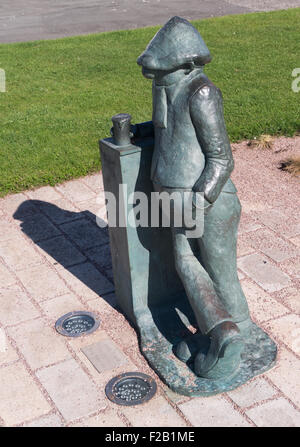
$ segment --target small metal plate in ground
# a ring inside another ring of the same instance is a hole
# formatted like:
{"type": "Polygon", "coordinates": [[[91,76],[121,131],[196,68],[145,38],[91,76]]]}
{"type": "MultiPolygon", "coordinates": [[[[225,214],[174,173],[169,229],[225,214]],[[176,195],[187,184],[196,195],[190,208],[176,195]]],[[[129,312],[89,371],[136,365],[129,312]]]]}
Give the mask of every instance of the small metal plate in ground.
{"type": "Polygon", "coordinates": [[[145,402],[150,400],[156,393],[157,387],[155,380],[146,374],[134,372],[127,373],[124,373],[117,376],[110,380],[106,386],[105,391],[107,397],[113,402],[120,405],[130,406],[142,404],[145,402]]]}
{"type": "Polygon", "coordinates": [[[100,325],[100,321],[96,318],[94,314],[90,312],[80,311],[75,311],[64,315],[58,319],[55,325],[56,330],[62,335],[72,337],[77,337],[83,335],[89,334],[95,331],[100,325]]]}

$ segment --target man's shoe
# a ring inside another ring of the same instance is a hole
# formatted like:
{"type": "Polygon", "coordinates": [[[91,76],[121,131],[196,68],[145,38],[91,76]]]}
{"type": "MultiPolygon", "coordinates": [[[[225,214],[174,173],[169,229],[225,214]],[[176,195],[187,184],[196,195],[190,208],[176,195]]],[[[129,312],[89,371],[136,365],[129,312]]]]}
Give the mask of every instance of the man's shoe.
{"type": "Polygon", "coordinates": [[[211,339],[210,346],[207,354],[200,352],[196,355],[194,362],[194,371],[198,376],[210,379],[219,379],[227,377],[235,373],[239,366],[241,357],[241,353],[244,347],[244,341],[236,324],[231,322],[223,322],[214,328],[209,335],[211,339]]]}

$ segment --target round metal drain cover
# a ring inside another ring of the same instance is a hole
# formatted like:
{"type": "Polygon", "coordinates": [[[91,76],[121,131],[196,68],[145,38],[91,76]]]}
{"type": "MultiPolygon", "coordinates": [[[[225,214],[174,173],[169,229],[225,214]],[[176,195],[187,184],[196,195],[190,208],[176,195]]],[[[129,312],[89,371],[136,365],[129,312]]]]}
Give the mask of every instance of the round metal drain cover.
{"type": "Polygon", "coordinates": [[[93,313],[81,311],[75,311],[64,315],[58,319],[55,325],[56,330],[62,335],[72,337],[77,337],[84,334],[88,334],[95,331],[99,326],[101,322],[97,319],[93,313]]]}
{"type": "Polygon", "coordinates": [[[143,373],[129,372],[117,376],[109,381],[105,389],[106,396],[113,402],[120,405],[124,405],[128,406],[141,404],[151,399],[155,395],[157,388],[156,382],[149,376],[143,373]]]}

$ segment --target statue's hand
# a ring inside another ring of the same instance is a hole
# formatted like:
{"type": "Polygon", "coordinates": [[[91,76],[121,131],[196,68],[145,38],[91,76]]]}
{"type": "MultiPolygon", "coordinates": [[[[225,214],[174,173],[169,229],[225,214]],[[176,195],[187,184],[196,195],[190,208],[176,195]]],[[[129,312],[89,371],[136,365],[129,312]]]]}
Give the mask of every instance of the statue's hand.
{"type": "Polygon", "coordinates": [[[131,124],[130,130],[132,137],[137,138],[145,138],[149,137],[153,138],[154,136],[154,128],[152,120],[147,122],[144,122],[132,125],[131,124]]]}
{"type": "Polygon", "coordinates": [[[193,208],[190,210],[184,210],[184,218],[185,226],[190,229],[194,227],[195,225],[200,229],[203,224],[204,219],[207,214],[212,206],[204,197],[204,192],[192,191],[187,203],[189,207],[193,208]],[[188,216],[192,216],[191,217],[191,221],[188,216]],[[190,214],[191,211],[191,215],[190,214]]]}
{"type": "Polygon", "coordinates": [[[192,200],[193,207],[200,209],[200,210],[204,210],[204,214],[205,213],[212,207],[212,204],[205,199],[203,192],[201,192],[193,191],[193,195],[192,200]]]}

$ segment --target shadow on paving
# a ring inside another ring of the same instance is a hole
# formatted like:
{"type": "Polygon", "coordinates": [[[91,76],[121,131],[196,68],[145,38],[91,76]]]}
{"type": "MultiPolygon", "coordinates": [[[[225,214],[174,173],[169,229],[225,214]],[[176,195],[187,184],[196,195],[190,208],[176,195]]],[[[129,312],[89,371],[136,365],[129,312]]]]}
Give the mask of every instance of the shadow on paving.
{"type": "Polygon", "coordinates": [[[96,216],[89,211],[74,212],[62,209],[55,205],[44,201],[36,200],[27,200],[21,204],[13,215],[14,219],[21,221],[21,229],[34,243],[55,260],[54,266],[59,264],[112,306],[116,307],[115,298],[110,295],[114,290],[108,232],[107,228],[100,228],[96,223],[96,216]]]}
{"type": "MultiPolygon", "coordinates": [[[[96,222],[96,215],[87,210],[79,212],[70,211],[61,208],[55,204],[39,200],[25,200],[13,214],[13,218],[21,222],[20,226],[23,232],[39,247],[52,258],[51,262],[64,279],[67,271],[73,275],[101,298],[124,315],[123,311],[117,306],[114,290],[112,270],[112,263],[109,243],[108,228],[100,228],[96,222]]],[[[160,237],[149,237],[150,228],[139,228],[139,238],[145,249],[151,253],[149,266],[148,305],[156,325],[159,330],[173,346],[182,338],[191,334],[186,325],[197,325],[181,285],[180,284],[178,297],[177,283],[173,278],[172,283],[176,291],[175,297],[169,280],[165,293],[168,298],[164,304],[156,299],[161,293],[161,285],[165,280],[158,274],[156,265],[160,263],[160,249],[167,245],[171,247],[170,236],[169,232],[164,228],[159,229],[160,237]],[[185,318],[185,324],[179,316],[176,309],[178,309],[185,318]]],[[[72,278],[66,280],[72,288],[72,278]]],[[[172,260],[171,265],[171,277],[174,268],[172,260]]],[[[84,291],[78,293],[84,296],[84,291]]],[[[74,286],[76,293],[76,284],[74,286]]]]}

